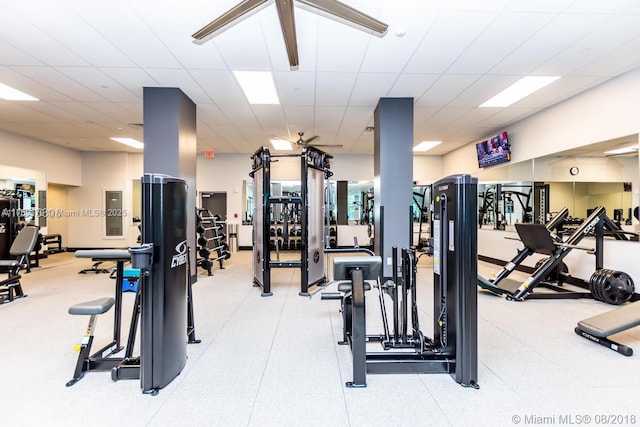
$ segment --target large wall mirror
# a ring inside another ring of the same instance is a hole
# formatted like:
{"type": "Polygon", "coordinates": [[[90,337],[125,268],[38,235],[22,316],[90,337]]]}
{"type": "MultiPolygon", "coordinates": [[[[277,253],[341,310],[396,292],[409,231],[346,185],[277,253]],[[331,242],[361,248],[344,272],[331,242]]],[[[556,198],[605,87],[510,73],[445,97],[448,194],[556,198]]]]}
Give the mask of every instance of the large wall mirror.
{"type": "Polygon", "coordinates": [[[484,169],[478,174],[479,184],[479,227],[510,230],[516,222],[545,222],[556,212],[567,206],[572,218],[586,218],[590,210],[598,206],[605,207],[607,215],[628,231],[637,230],[639,221],[634,216],[634,208],[640,205],[640,187],[638,151],[638,134],[590,145],[519,163],[484,169]]]}

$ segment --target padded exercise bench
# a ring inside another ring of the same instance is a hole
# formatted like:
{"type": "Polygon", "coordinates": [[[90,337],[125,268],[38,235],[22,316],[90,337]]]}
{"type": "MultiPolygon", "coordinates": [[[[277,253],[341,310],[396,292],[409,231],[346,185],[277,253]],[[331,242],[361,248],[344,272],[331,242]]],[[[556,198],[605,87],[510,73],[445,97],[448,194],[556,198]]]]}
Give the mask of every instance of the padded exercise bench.
{"type": "Polygon", "coordinates": [[[79,250],[75,252],[75,258],[90,258],[98,264],[107,261],[116,263],[116,271],[115,298],[113,338],[112,344],[114,348],[113,353],[121,350],[122,346],[120,345],[121,333],[122,294],[122,285],[124,274],[124,263],[131,261],[131,255],[127,249],[99,249],[97,250],[79,250]]]}
{"type": "Polygon", "coordinates": [[[124,348],[120,345],[122,300],[122,286],[124,274],[124,264],[131,261],[131,255],[128,249],[100,249],[96,250],[79,250],[74,253],[77,258],[89,258],[99,263],[108,261],[116,263],[116,275],[115,298],[104,298],[87,302],[70,307],[69,313],[73,315],[91,315],[89,325],[81,347],[73,378],[66,385],[71,386],[81,379],[85,372],[91,370],[111,370],[111,376],[113,380],[139,378],[139,370],[127,366],[128,361],[132,359],[132,355],[137,327],[139,308],[141,303],[140,292],[136,292],[136,298],[124,357],[115,357],[111,356],[124,348]],[[106,312],[114,305],[114,316],[113,341],[93,354],[89,356],[95,321],[95,316],[106,312]]]}
{"type": "Polygon", "coordinates": [[[585,338],[626,356],[631,356],[633,353],[633,349],[629,347],[611,340],[608,337],[636,326],[640,324],[640,301],[634,303],[628,304],[614,310],[600,314],[578,322],[575,332],[579,335],[585,338]]]}
{"type": "Polygon", "coordinates": [[[63,252],[62,243],[62,236],[59,234],[49,234],[43,236],[43,244],[47,246],[47,253],[51,254],[63,252]],[[54,245],[54,244],[58,246],[54,248],[50,248],[49,245],[54,245]]]}
{"type": "Polygon", "coordinates": [[[86,371],[93,369],[97,369],[104,353],[108,351],[110,355],[114,351],[113,342],[102,348],[92,355],[90,354],[94,336],[94,331],[98,315],[108,312],[115,303],[115,298],[106,297],[70,306],[68,312],[72,315],[90,315],[89,322],[81,344],[78,358],[72,379],[66,383],[67,387],[71,386],[81,379],[86,371]]]}
{"type": "Polygon", "coordinates": [[[30,263],[29,256],[38,242],[39,228],[34,226],[27,226],[19,231],[10,248],[10,255],[16,258],[9,260],[0,260],[0,271],[8,273],[8,278],[0,281],[0,302],[11,302],[16,298],[25,297],[20,281],[21,277],[19,273],[21,269],[25,268],[29,273],[30,269],[30,263]]]}

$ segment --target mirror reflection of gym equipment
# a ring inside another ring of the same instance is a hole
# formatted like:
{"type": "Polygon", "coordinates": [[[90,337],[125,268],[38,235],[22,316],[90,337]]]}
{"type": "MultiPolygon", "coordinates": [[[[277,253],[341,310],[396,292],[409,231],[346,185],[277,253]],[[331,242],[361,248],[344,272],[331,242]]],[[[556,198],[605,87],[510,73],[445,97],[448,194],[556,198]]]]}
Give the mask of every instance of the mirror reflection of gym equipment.
{"type": "Polygon", "coordinates": [[[526,183],[518,183],[502,184],[498,183],[496,184],[486,184],[480,185],[478,194],[479,200],[479,219],[478,221],[479,227],[490,225],[495,229],[504,230],[506,226],[512,225],[516,223],[529,223],[533,222],[533,216],[532,195],[533,189],[531,185],[526,183]]]}
{"type": "Polygon", "coordinates": [[[568,216],[568,208],[563,209],[546,224],[516,224],[516,229],[524,248],[518,251],[515,257],[504,266],[494,278],[488,280],[482,277],[478,277],[478,286],[497,295],[504,295],[508,300],[521,301],[528,299],[563,299],[594,298],[601,301],[617,305],[628,301],[634,293],[634,284],[630,276],[623,272],[613,272],[604,268],[603,263],[604,240],[605,236],[620,240],[629,240],[628,233],[623,231],[620,226],[607,217],[604,208],[599,207],[592,210],[588,218],[574,228],[567,230],[568,238],[562,239],[562,227],[568,216]],[[584,250],[594,255],[595,271],[588,282],[571,276],[563,260],[573,249],[584,250]],[[526,258],[535,253],[548,256],[539,261],[528,278],[522,282],[506,279],[526,258]],[[581,240],[590,235],[595,235],[595,248],[580,246],[581,240]],[[555,292],[536,292],[538,287],[548,289],[555,292]],[[569,283],[578,289],[561,286],[565,283],[569,283]]]}

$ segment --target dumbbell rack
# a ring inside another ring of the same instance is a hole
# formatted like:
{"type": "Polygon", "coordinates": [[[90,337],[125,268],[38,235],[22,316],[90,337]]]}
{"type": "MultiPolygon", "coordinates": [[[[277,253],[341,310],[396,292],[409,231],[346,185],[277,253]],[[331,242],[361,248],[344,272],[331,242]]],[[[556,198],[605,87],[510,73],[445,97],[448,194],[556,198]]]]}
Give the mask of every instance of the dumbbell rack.
{"type": "Polygon", "coordinates": [[[210,277],[212,274],[212,268],[216,260],[219,264],[220,269],[224,269],[224,260],[229,259],[231,255],[227,241],[227,236],[223,231],[225,228],[225,222],[221,220],[221,216],[212,214],[208,209],[196,208],[196,226],[198,250],[198,256],[197,265],[206,270],[210,277]]]}
{"type": "MultiPolygon", "coordinates": [[[[283,206],[283,212],[279,221],[270,221],[270,238],[269,243],[270,249],[278,252],[285,250],[296,250],[300,251],[302,248],[302,228],[300,219],[301,215],[299,209],[299,203],[295,203],[299,200],[299,195],[296,193],[285,195],[285,200],[294,200],[294,203],[285,203],[283,206]]],[[[275,198],[272,197],[272,202],[277,203],[273,201],[275,198]]]]}

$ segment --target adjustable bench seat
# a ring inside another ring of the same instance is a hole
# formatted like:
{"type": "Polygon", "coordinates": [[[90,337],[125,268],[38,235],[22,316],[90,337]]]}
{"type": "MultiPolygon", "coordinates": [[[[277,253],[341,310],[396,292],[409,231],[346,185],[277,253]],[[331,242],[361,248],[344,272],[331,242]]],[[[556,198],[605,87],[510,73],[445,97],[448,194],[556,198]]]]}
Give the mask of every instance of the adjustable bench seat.
{"type": "Polygon", "coordinates": [[[640,325],[640,301],[634,303],[628,304],[614,310],[600,314],[578,322],[575,332],[579,335],[585,338],[609,348],[617,352],[626,356],[630,356],[634,353],[631,348],[619,343],[612,341],[607,337],[634,327],[640,325]]]}
{"type": "Polygon", "coordinates": [[[70,315],[93,315],[102,314],[108,311],[115,304],[115,299],[111,297],[102,298],[77,304],[70,307],[68,311],[70,315]]]}

